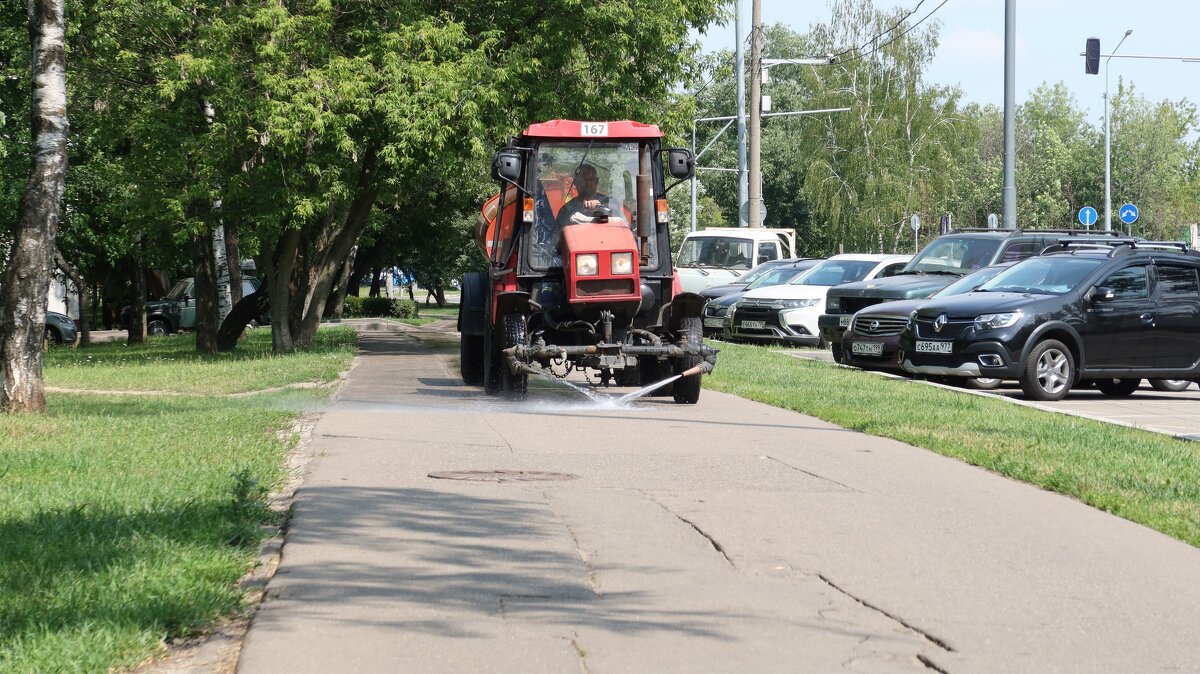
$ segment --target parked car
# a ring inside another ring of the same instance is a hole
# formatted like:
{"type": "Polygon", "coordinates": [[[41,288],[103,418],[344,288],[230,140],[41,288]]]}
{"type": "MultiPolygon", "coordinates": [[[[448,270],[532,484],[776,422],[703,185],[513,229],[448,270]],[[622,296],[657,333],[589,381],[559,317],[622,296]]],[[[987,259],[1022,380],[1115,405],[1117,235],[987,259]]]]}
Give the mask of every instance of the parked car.
{"type": "Polygon", "coordinates": [[[763,287],[786,284],[823,260],[817,259],[792,259],[782,264],[767,263],[774,265],[762,273],[748,285],[706,302],[703,314],[703,329],[706,337],[716,337],[721,335],[724,327],[724,318],[729,309],[748,291],[763,287]]]}
{"type": "MultiPolygon", "coordinates": [[[[929,299],[915,299],[881,303],[870,306],[853,315],[848,328],[842,337],[843,363],[867,369],[904,371],[899,356],[899,345],[900,335],[907,323],[911,313],[929,299]]],[[[933,297],[948,297],[969,292],[1014,263],[1004,263],[981,269],[962,278],[934,293],[933,297]]],[[[1002,380],[994,378],[971,378],[964,381],[968,387],[980,389],[993,389],[999,386],[1002,380]]]]}
{"type": "Polygon", "coordinates": [[[1040,230],[962,229],[937,237],[923,248],[901,272],[885,280],[844,285],[830,291],[827,298],[826,311],[818,320],[822,338],[831,345],[835,359],[842,360],[841,335],[848,325],[851,315],[869,306],[890,301],[925,298],[978,269],[1006,262],[1015,262],[1035,255],[1063,238],[1112,238],[1121,232],[1096,232],[1066,229],[1040,230]]]}
{"type": "Polygon", "coordinates": [[[78,336],[78,331],[75,321],[62,313],[47,310],[46,315],[45,329],[46,341],[48,345],[74,345],[78,336]]]}
{"type": "Polygon", "coordinates": [[[785,285],[766,287],[747,291],[727,314],[723,334],[726,339],[773,342],[813,346],[823,345],[817,331],[817,318],[824,312],[825,296],[830,287],[850,282],[889,276],[899,271],[912,257],[907,255],[865,254],[843,254],[828,258],[785,285]]]}
{"type": "Polygon", "coordinates": [[[816,258],[784,258],[761,263],[733,281],[703,288],[698,294],[708,299],[715,299],[733,293],[745,290],[749,284],[754,282],[772,270],[785,265],[792,265],[803,262],[810,262],[814,263],[820,260],[816,258]]]}
{"type": "Polygon", "coordinates": [[[1100,392],[1115,396],[1131,395],[1143,378],[1196,380],[1200,375],[1200,254],[1179,243],[1114,240],[1107,245],[1067,240],[1038,256],[1014,265],[967,294],[929,300],[914,311],[899,341],[904,369],[912,373],[961,377],[986,377],[1018,380],[1026,396],[1038,400],[1061,400],[1080,380],[1093,381],[1100,392]]]}
{"type": "MultiPolygon", "coordinates": [[[[180,279],[163,298],[146,302],[147,334],[156,336],[176,333],[186,329],[192,329],[195,324],[196,303],[194,288],[194,277],[180,279]]],[[[258,278],[251,276],[242,276],[242,296],[245,297],[257,291],[262,285],[258,278]]],[[[128,329],[130,306],[122,307],[119,323],[120,329],[128,329]]],[[[257,319],[260,324],[269,323],[269,315],[265,314],[257,319]]]]}

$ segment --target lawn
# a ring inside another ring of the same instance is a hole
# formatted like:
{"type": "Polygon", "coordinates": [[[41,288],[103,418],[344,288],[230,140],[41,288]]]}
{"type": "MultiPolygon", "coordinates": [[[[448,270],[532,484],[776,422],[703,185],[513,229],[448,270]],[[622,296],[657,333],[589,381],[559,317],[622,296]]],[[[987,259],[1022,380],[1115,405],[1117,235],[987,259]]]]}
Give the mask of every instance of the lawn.
{"type": "Polygon", "coordinates": [[[268,525],[279,523],[281,516],[266,508],[266,493],[284,483],[284,458],[297,441],[291,429],[298,414],[326,403],[330,385],[352,360],[356,338],[351,328],[321,330],[312,349],[287,356],[271,355],[269,330],[252,331],[234,353],[199,357],[190,336],[159,338],[137,348],[114,342],[81,349],[52,349],[47,358],[46,385],[69,390],[49,394],[50,414],[37,416],[0,416],[0,587],[0,672],[101,671],[132,666],[162,650],[165,640],[188,635],[243,608],[245,598],[236,581],[250,569],[268,525]],[[81,391],[129,391],[138,395],[81,391]]]}
{"type": "Polygon", "coordinates": [[[704,387],[811,415],[849,429],[906,442],[1063,494],[1200,547],[1200,444],[1159,434],[1013,405],[1005,400],[942,389],[907,380],[890,379],[813,360],[793,358],[777,349],[722,343],[718,366],[704,381],[704,387]]]}

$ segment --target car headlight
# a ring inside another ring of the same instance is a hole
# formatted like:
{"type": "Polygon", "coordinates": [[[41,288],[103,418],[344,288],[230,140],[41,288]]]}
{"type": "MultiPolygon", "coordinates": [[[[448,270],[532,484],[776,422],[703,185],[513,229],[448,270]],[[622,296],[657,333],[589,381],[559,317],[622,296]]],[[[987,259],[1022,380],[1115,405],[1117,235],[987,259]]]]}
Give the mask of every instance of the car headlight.
{"type": "Polygon", "coordinates": [[[1018,322],[1024,316],[1022,311],[1011,312],[979,315],[974,321],[974,326],[976,330],[987,330],[1005,328],[1010,327],[1018,322]]]}
{"type": "Polygon", "coordinates": [[[633,255],[630,251],[611,254],[611,269],[613,274],[633,274],[633,255]]]}
{"type": "Polygon", "coordinates": [[[598,275],[598,256],[594,253],[588,254],[576,254],[575,264],[576,272],[579,276],[593,276],[598,275]]]}
{"type": "Polygon", "coordinates": [[[730,308],[729,306],[717,306],[715,307],[710,307],[706,309],[706,314],[712,317],[724,317],[728,312],[730,308]]]}
{"type": "Polygon", "coordinates": [[[820,298],[811,298],[807,299],[800,299],[782,300],[782,307],[786,309],[809,307],[816,305],[820,302],[820,298]]]}
{"type": "Polygon", "coordinates": [[[840,298],[836,297],[829,297],[827,300],[827,313],[841,313],[840,304],[840,298]]]}

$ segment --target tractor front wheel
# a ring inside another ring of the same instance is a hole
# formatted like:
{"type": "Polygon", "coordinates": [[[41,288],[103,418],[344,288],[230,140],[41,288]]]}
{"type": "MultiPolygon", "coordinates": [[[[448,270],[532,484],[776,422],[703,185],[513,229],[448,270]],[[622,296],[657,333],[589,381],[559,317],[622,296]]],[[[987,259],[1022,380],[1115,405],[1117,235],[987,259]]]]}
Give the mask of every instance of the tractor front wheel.
{"type": "MultiPolygon", "coordinates": [[[[701,374],[697,373],[693,375],[676,380],[673,385],[672,392],[674,402],[682,404],[694,404],[698,402],[701,386],[701,374]]],[[[680,328],[682,341],[689,345],[700,346],[703,342],[702,319],[698,317],[682,318],[680,328]]],[[[703,361],[699,355],[688,355],[681,359],[680,364],[676,366],[676,374],[679,374],[698,365],[703,361]]]]}
{"type": "MultiPolygon", "coordinates": [[[[501,356],[499,364],[502,394],[507,398],[515,400],[523,400],[527,394],[528,374],[524,372],[514,373],[509,369],[507,357],[501,356]]],[[[505,334],[504,349],[514,346],[524,346],[528,344],[526,316],[519,314],[506,314],[503,319],[505,334]]]]}

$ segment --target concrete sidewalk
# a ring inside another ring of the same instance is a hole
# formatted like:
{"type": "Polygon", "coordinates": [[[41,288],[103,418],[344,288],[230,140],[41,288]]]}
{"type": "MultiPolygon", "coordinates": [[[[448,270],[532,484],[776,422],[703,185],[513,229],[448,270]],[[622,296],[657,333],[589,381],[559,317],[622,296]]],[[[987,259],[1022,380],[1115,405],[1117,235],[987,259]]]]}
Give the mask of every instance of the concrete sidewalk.
{"type": "Polygon", "coordinates": [[[841,429],[812,418],[705,390],[698,406],[679,406],[656,398],[625,409],[591,403],[561,386],[533,381],[528,403],[501,403],[460,385],[449,344],[437,352],[405,333],[364,332],[361,355],[333,406],[316,424],[310,448],[316,457],[297,499],[280,566],[246,640],[238,671],[248,674],[276,672],[828,672],[1195,671],[1200,660],[1200,550],[1073,501],[904,444],[841,429]],[[482,481],[502,471],[526,471],[507,482],[482,481]]]}

